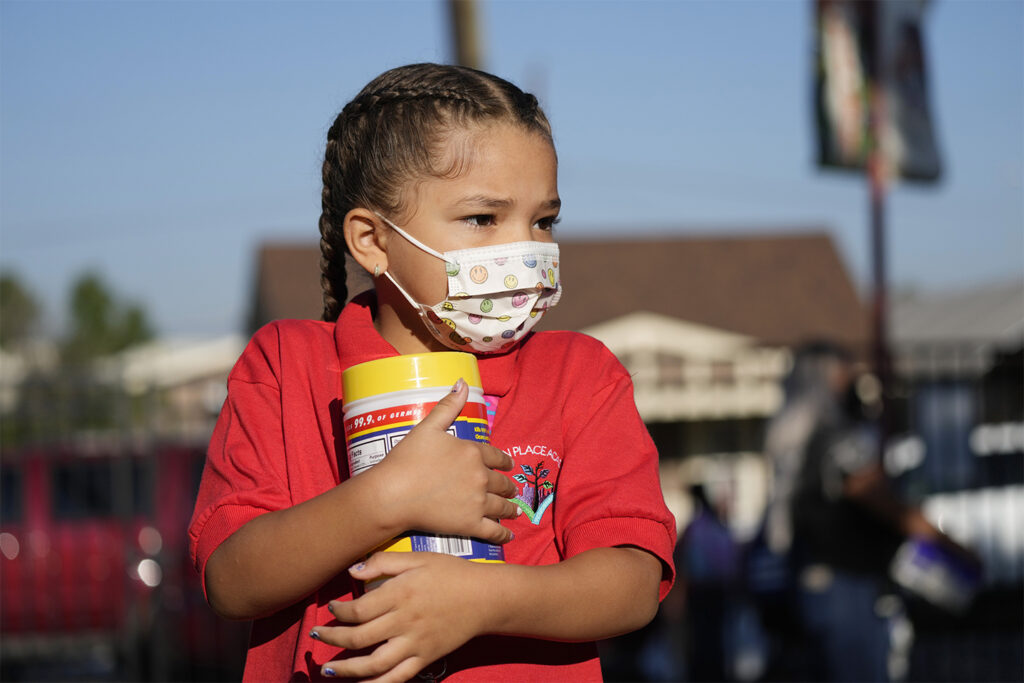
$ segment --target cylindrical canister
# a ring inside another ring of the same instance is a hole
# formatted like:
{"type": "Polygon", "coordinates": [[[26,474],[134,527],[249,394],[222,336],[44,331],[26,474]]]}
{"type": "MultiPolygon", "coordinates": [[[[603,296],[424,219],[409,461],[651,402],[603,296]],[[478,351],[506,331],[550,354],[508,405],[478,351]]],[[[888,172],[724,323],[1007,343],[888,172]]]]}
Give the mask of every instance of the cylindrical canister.
{"type": "MultiPolygon", "coordinates": [[[[355,476],[381,461],[396,444],[409,433],[452,388],[460,377],[469,385],[469,396],[464,408],[447,431],[458,438],[488,443],[490,438],[486,406],[476,359],[472,354],[457,352],[437,352],[423,354],[405,355],[370,361],[350,367],[342,372],[343,410],[344,426],[350,475],[355,476]]],[[[410,531],[373,551],[427,551],[444,553],[479,562],[504,562],[503,547],[468,538],[410,531]]]]}

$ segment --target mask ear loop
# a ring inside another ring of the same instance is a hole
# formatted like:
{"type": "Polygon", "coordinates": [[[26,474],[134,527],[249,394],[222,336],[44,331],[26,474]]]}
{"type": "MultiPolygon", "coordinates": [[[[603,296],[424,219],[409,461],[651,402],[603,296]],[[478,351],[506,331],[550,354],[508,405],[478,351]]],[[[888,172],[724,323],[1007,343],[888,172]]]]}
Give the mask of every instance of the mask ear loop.
{"type": "Polygon", "coordinates": [[[386,269],[383,274],[397,289],[400,293],[414,309],[425,324],[428,330],[434,337],[443,342],[443,338],[440,332],[430,320],[427,310],[433,310],[428,307],[415,301],[386,269]]]}
{"type": "Polygon", "coordinates": [[[374,211],[375,214],[389,226],[411,243],[423,251],[444,261],[447,261],[446,257],[442,254],[424,244],[393,223],[378,212],[374,211]]]}

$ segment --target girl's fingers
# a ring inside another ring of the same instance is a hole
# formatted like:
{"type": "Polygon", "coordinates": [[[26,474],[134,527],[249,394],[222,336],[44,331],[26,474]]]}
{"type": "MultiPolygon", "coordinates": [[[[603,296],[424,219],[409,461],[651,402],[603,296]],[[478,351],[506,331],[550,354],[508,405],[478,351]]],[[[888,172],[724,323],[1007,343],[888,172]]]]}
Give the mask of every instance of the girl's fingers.
{"type": "Polygon", "coordinates": [[[482,541],[500,545],[509,542],[513,537],[512,532],[495,521],[490,519],[484,519],[479,523],[477,531],[472,534],[472,536],[482,541]]]}
{"type": "MultiPolygon", "coordinates": [[[[348,569],[351,576],[362,581],[368,581],[384,576],[395,577],[407,571],[421,566],[435,557],[450,557],[433,553],[419,551],[417,552],[377,552],[364,562],[354,565],[348,569]]],[[[375,614],[373,610],[386,610],[380,603],[386,602],[386,597],[378,597],[374,600],[369,601],[365,608],[358,603],[371,597],[387,595],[378,589],[350,602],[331,603],[333,612],[340,621],[342,615],[355,617],[352,621],[366,621],[361,617],[375,614]],[[359,613],[359,609],[368,609],[366,615],[359,613]]]]}
{"type": "MultiPolygon", "coordinates": [[[[366,679],[373,677],[380,677],[373,680],[394,680],[400,683],[407,680],[415,675],[424,664],[419,663],[417,668],[409,675],[404,678],[392,677],[392,674],[404,675],[402,671],[398,671],[396,667],[401,664],[405,664],[410,658],[408,653],[404,651],[401,639],[396,639],[382,644],[369,654],[325,663],[321,668],[321,673],[328,677],[366,679]]],[[[418,658],[413,658],[414,663],[423,661],[418,658]]],[[[403,669],[407,670],[411,667],[406,665],[403,669]]]]}
{"type": "Polygon", "coordinates": [[[488,492],[506,498],[513,498],[517,493],[517,488],[514,482],[508,477],[498,472],[491,470],[488,474],[488,492]]]}
{"type": "Polygon", "coordinates": [[[483,461],[484,465],[493,470],[511,471],[514,465],[512,458],[506,453],[492,446],[483,446],[483,461]]]}
{"type": "Polygon", "coordinates": [[[374,646],[387,640],[391,635],[388,614],[380,618],[357,626],[318,626],[311,630],[310,636],[330,645],[352,651],[363,650],[374,646]]]}
{"type": "Polygon", "coordinates": [[[449,393],[442,398],[421,421],[416,428],[423,427],[443,432],[448,429],[462,410],[468,398],[468,387],[464,380],[460,379],[449,393]]]}
{"type": "Polygon", "coordinates": [[[501,496],[490,494],[487,498],[485,517],[495,520],[504,519],[512,519],[518,516],[522,513],[522,508],[515,503],[501,496]]]}

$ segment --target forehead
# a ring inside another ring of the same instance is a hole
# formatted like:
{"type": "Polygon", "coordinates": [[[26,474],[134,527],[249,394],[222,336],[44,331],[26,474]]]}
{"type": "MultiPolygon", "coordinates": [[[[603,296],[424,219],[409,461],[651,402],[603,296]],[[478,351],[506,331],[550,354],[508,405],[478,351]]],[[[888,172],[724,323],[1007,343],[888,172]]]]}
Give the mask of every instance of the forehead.
{"type": "Polygon", "coordinates": [[[518,202],[529,203],[557,198],[557,158],[551,141],[541,134],[515,125],[503,124],[456,129],[445,136],[440,143],[435,168],[442,172],[435,176],[428,176],[416,182],[409,197],[412,211],[424,203],[433,204],[450,201],[453,197],[466,194],[507,198],[518,202]]]}

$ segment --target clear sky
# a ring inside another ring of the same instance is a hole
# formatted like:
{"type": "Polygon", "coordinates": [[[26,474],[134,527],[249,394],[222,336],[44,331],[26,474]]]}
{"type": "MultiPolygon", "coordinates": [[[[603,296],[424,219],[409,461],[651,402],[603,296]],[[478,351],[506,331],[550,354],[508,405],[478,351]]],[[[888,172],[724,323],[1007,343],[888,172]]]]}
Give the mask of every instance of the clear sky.
{"type": "MultiPolygon", "coordinates": [[[[83,269],[99,269],[118,293],[144,303],[157,329],[164,334],[215,334],[242,330],[257,247],[265,239],[316,242],[323,138],[337,111],[374,75],[404,62],[452,60],[446,7],[440,0],[367,2],[73,2],[0,0],[0,267],[16,271],[42,300],[52,327],[60,320],[68,285],[83,269]]],[[[614,2],[480,0],[485,67],[537,93],[554,124],[563,204],[562,240],[625,236],[746,233],[819,228],[830,232],[858,285],[869,281],[868,198],[861,177],[815,169],[811,101],[811,5],[809,0],[614,2]]],[[[938,186],[901,185],[890,194],[888,205],[890,273],[895,284],[944,289],[1024,275],[1024,3],[1019,0],[937,0],[924,25],[931,94],[947,174],[938,186]]]]}

